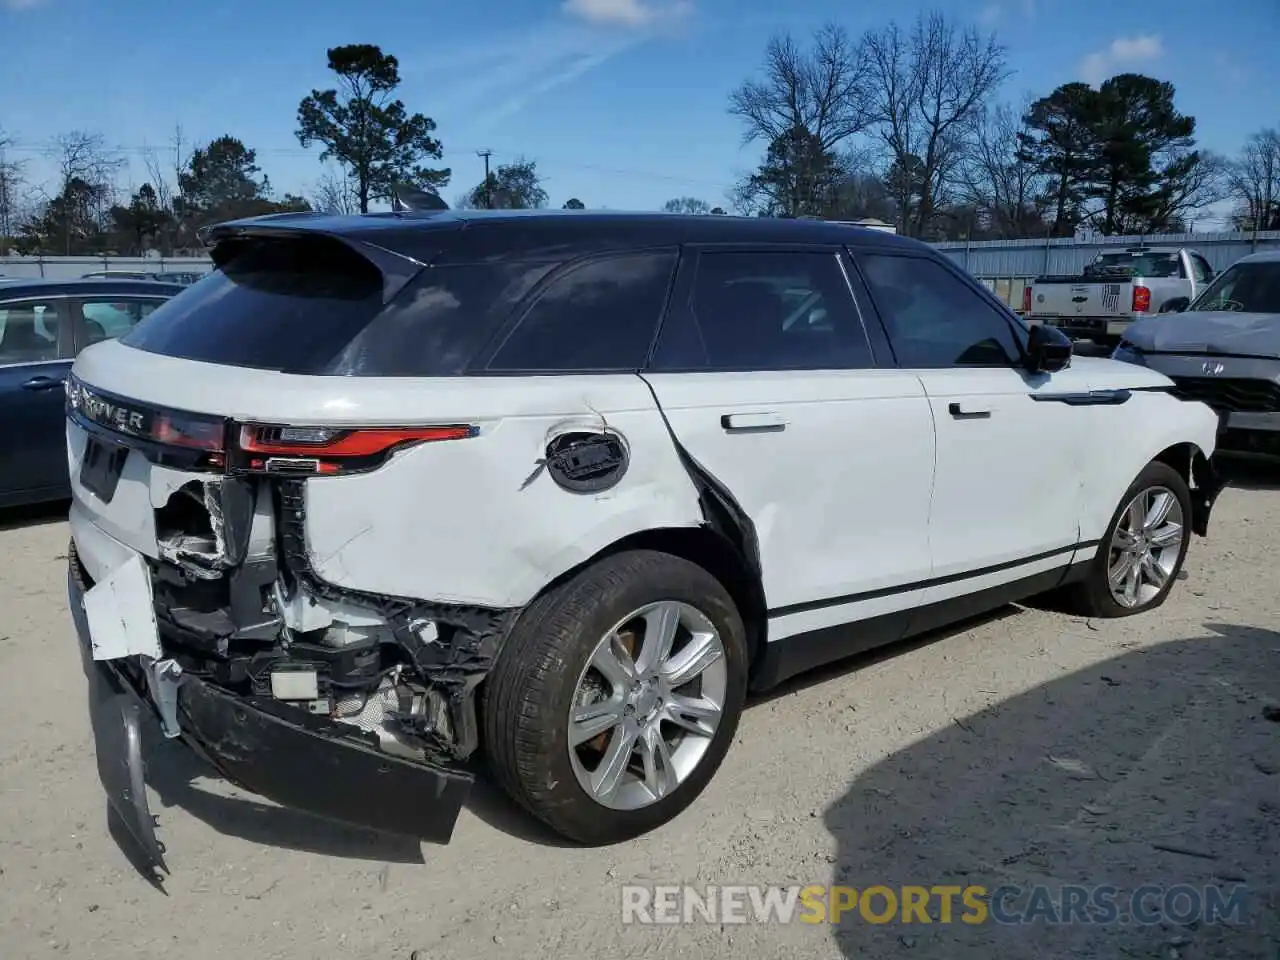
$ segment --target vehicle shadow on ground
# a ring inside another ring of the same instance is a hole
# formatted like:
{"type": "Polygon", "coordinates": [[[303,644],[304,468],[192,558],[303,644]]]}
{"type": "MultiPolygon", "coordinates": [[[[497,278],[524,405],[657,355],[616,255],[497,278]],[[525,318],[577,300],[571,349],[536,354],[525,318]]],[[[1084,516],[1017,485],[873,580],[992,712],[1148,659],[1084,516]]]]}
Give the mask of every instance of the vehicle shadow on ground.
{"type": "Polygon", "coordinates": [[[0,531],[58,523],[67,521],[71,500],[63,500],[27,506],[0,508],[0,531]]]}
{"type": "MultiPolygon", "coordinates": [[[[963,923],[970,911],[957,894],[951,923],[941,923],[940,896],[928,900],[932,923],[868,922],[857,907],[834,924],[835,941],[844,957],[1041,958],[1052,956],[1206,958],[1276,956],[1280,941],[1280,858],[1273,856],[1280,831],[1280,725],[1264,718],[1264,706],[1280,703],[1280,632],[1252,627],[1207,623],[1203,635],[1117,656],[974,713],[874,766],[822,815],[838,849],[833,882],[855,888],[921,886],[1019,887],[1023,893],[1007,901],[1003,918],[1024,906],[1034,885],[1046,885],[1060,907],[1062,885],[1113,885],[1121,891],[1114,904],[1126,911],[1129,894],[1141,885],[1245,888],[1243,924],[1193,922],[1186,898],[1168,902],[1169,916],[1150,924],[963,923]]],[[[885,913],[885,898],[879,894],[867,901],[872,919],[885,913]]],[[[1157,893],[1141,901],[1147,908],[1163,903],[1157,893]]]]}

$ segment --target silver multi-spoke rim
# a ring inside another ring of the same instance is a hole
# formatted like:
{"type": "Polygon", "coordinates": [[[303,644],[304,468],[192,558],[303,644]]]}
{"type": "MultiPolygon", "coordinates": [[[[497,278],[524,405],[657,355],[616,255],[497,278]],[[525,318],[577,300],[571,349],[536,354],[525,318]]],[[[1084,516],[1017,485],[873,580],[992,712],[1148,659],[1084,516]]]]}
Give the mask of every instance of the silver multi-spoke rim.
{"type": "Polygon", "coordinates": [[[1174,574],[1178,562],[1184,535],[1184,520],[1182,508],[1176,495],[1166,487],[1156,486],[1142,491],[1131,500],[1122,513],[1111,541],[1108,562],[1109,589],[1116,602],[1127,608],[1139,607],[1151,601],[1162,591],[1174,574]]]}
{"type": "Polygon", "coordinates": [[[729,681],[724,645],[712,621],[693,606],[678,601],[661,601],[644,606],[623,618],[600,640],[579,677],[571,703],[568,731],[569,760],[580,785],[596,802],[611,809],[630,810],[644,807],[670,795],[692,774],[709,748],[722,716],[729,681]]]}

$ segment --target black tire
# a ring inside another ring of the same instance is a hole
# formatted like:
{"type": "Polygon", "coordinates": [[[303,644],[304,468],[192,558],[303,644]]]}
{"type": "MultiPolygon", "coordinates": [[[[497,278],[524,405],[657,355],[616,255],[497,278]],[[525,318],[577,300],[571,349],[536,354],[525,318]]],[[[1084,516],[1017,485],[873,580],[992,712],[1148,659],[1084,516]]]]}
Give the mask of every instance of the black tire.
{"type": "Polygon", "coordinates": [[[1065,598],[1069,609],[1082,615],[1100,618],[1118,618],[1151,611],[1163,604],[1182,570],[1191,535],[1190,525],[1192,512],[1190,492],[1185,480],[1176,470],[1164,463],[1152,462],[1146,466],[1126,491],[1114,513],[1086,577],[1069,588],[1065,598]],[[1115,600],[1108,586],[1108,571],[1114,534],[1129,503],[1140,493],[1154,487],[1164,487],[1175,495],[1183,515],[1183,535],[1175,563],[1163,587],[1145,602],[1132,607],[1126,607],[1115,600]]]}
{"type": "Polygon", "coordinates": [[[725,587],[704,569],[675,555],[640,549],[609,556],[537,599],[522,615],[505,642],[482,690],[484,746],[493,777],[511,797],[565,838],[589,845],[610,844],[639,836],[678,816],[702,791],[718,769],[734,736],[746,696],[748,657],[743,621],[725,587]],[[570,760],[567,723],[577,683],[599,641],[623,616],[660,600],[680,601],[696,608],[717,628],[724,648],[728,677],[721,719],[700,761],[683,782],[664,798],[633,810],[616,810],[597,803],[579,783],[570,760]]]}

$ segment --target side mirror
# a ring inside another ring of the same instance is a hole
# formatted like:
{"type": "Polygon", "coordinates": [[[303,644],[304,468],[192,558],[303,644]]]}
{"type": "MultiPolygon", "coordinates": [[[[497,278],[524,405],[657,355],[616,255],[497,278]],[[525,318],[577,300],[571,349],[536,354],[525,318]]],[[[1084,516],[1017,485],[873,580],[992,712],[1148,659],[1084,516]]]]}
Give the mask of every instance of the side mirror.
{"type": "Polygon", "coordinates": [[[1163,303],[1159,309],[1158,313],[1182,312],[1186,310],[1191,300],[1187,297],[1175,297],[1163,303]]]}
{"type": "Polygon", "coordinates": [[[1073,348],[1071,339],[1057,328],[1042,324],[1038,324],[1029,328],[1028,345],[1028,369],[1034,373],[1051,373],[1059,371],[1070,365],[1073,348]]]}

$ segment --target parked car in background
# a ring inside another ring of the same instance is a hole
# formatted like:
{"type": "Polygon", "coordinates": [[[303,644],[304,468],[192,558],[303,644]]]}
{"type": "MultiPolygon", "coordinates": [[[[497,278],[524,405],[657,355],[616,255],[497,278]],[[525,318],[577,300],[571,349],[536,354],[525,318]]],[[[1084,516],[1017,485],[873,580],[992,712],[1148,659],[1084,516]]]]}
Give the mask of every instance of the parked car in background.
{"type": "Polygon", "coordinates": [[[185,286],[190,285],[198,281],[207,275],[207,273],[196,271],[191,271],[187,272],[161,272],[154,275],[154,279],[163,282],[179,284],[185,286]]]}
{"type": "Polygon", "coordinates": [[[1280,250],[1249,255],[1229,267],[1186,309],[1144,319],[1130,327],[1113,357],[1160,371],[1172,379],[1180,396],[1205,402],[1220,414],[1219,449],[1280,454],[1280,250]]]}
{"type": "Polygon", "coordinates": [[[0,426],[0,508],[69,497],[64,428],[64,382],[76,352],[91,344],[120,336],[183,287],[147,281],[83,280],[22,280],[0,284],[0,426]]]}
{"type": "Polygon", "coordinates": [[[82,275],[81,279],[105,279],[128,280],[139,280],[150,281],[156,279],[156,274],[143,271],[109,270],[90,272],[82,275]]]}
{"type": "Polygon", "coordinates": [[[624,840],[671,820],[705,788],[732,743],[748,686],[763,690],[805,669],[1043,591],[1066,589],[1078,610],[1113,618],[1155,609],[1174,587],[1193,532],[1204,534],[1218,485],[1210,464],[1218,421],[1209,408],[1168,396],[1165,376],[1104,358],[1073,357],[1069,339],[1050,327],[1027,327],[959,266],[919,240],[838,224],[768,218],[544,212],[436,211],[388,216],[263,218],[219,225],[209,232],[216,271],[119,340],[85,350],[68,381],[67,453],[73,465],[67,588],[89,680],[99,773],[115,808],[154,866],[164,864],[135,749],[141,707],[243,788],[319,815],[426,839],[448,840],[482,751],[500,785],[562,835],[588,844],[624,840]]]}
{"type": "Polygon", "coordinates": [[[1113,252],[1100,252],[1079,276],[1044,276],[1036,278],[1024,291],[1023,312],[1028,321],[1057,327],[1074,339],[1084,339],[1111,346],[1115,346],[1134,320],[1177,305],[1185,306],[1201,292],[1215,274],[1206,259],[1196,251],[1185,248],[1151,248],[1139,246],[1113,252]]]}

